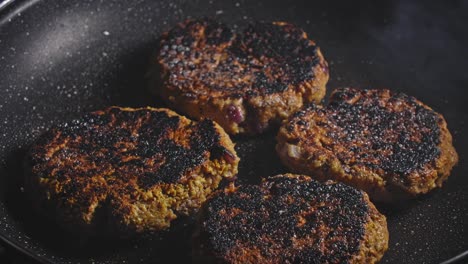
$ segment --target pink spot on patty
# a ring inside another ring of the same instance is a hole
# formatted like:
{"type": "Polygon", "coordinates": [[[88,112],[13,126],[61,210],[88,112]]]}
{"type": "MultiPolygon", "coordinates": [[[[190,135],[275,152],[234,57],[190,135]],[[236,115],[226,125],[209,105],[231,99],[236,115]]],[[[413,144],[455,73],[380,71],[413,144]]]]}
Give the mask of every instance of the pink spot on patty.
{"type": "Polygon", "coordinates": [[[230,121],[234,122],[238,124],[242,122],[244,119],[243,113],[241,111],[238,107],[234,105],[231,105],[227,107],[227,115],[230,121]]]}
{"type": "Polygon", "coordinates": [[[322,63],[324,64],[321,64],[322,71],[325,73],[328,73],[329,71],[329,69],[327,63],[322,63]]]}
{"type": "Polygon", "coordinates": [[[227,162],[231,164],[235,164],[234,163],[236,160],[236,156],[230,152],[229,151],[225,151],[223,155],[223,157],[226,161],[227,162]]]}

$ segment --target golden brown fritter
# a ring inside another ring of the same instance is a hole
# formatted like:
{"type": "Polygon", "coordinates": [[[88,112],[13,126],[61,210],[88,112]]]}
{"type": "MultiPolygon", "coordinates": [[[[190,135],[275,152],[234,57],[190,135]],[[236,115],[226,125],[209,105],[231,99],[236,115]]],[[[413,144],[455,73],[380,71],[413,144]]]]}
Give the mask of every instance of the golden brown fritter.
{"type": "Polygon", "coordinates": [[[386,219],[369,200],[367,194],[344,184],[331,182],[321,183],[303,175],[284,174],[264,179],[260,186],[254,185],[245,185],[215,192],[206,201],[199,213],[198,228],[194,237],[194,259],[201,263],[267,263],[271,264],[296,263],[375,263],[381,259],[388,246],[388,233],[386,219]]]}
{"type": "Polygon", "coordinates": [[[100,232],[104,230],[117,234],[129,235],[149,231],[158,231],[168,228],[172,220],[181,215],[187,215],[197,210],[208,194],[217,188],[222,178],[233,178],[237,173],[237,166],[239,161],[230,138],[219,125],[209,120],[194,122],[167,109],[143,108],[137,109],[112,107],[105,110],[91,113],[77,120],[57,126],[46,133],[33,145],[28,156],[28,175],[26,181],[26,189],[39,209],[57,219],[59,223],[75,232],[100,232]]]}
{"type": "Polygon", "coordinates": [[[362,90],[346,88],[334,90],[327,107],[311,106],[293,115],[281,128],[277,137],[277,151],[285,165],[295,172],[314,175],[321,180],[331,179],[344,182],[368,192],[372,199],[380,201],[390,201],[428,192],[432,189],[441,186],[443,181],[448,177],[452,168],[458,162],[458,156],[452,144],[452,138],[443,117],[413,97],[400,93],[393,93],[388,90],[362,90]]]}
{"type": "Polygon", "coordinates": [[[208,117],[219,123],[229,134],[257,134],[263,132],[273,123],[278,123],[302,107],[304,103],[318,102],[325,96],[325,85],[329,78],[328,67],[317,45],[309,39],[304,31],[294,25],[284,22],[263,23],[259,22],[250,25],[241,33],[236,33],[222,23],[209,19],[187,20],[162,35],[157,56],[153,62],[152,76],[159,80],[153,83],[151,89],[162,96],[171,106],[195,118],[208,117]]]}

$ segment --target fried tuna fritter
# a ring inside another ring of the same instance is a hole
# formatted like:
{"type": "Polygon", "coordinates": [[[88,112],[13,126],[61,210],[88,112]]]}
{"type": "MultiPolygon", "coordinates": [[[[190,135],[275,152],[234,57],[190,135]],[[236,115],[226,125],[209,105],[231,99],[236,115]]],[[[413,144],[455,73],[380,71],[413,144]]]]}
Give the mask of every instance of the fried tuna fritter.
{"type": "Polygon", "coordinates": [[[369,200],[367,194],[344,184],[331,182],[321,183],[303,175],[284,174],[264,179],[260,186],[254,185],[245,185],[215,192],[206,201],[199,213],[198,228],[194,237],[194,258],[201,263],[267,263],[271,264],[296,263],[375,263],[381,259],[388,246],[388,233],[386,219],[369,200]]]}
{"type": "Polygon", "coordinates": [[[217,188],[222,178],[233,178],[237,173],[237,166],[239,161],[230,138],[219,125],[209,120],[195,122],[166,109],[144,108],[137,109],[112,107],[105,110],[91,113],[73,122],[60,125],[47,132],[32,145],[27,162],[29,171],[26,181],[26,189],[40,210],[52,215],[64,226],[79,232],[96,232],[104,230],[123,235],[162,230],[168,228],[172,220],[181,215],[187,215],[197,210],[208,194],[217,188]]]}
{"type": "Polygon", "coordinates": [[[195,118],[208,117],[217,122],[230,134],[257,134],[263,132],[273,123],[278,123],[302,107],[304,103],[318,102],[325,96],[325,86],[329,77],[327,64],[318,47],[303,30],[291,24],[284,22],[263,23],[259,22],[249,25],[243,32],[238,34],[222,23],[209,19],[185,21],[162,35],[153,73],[158,80],[151,88],[173,107],[195,118]]]}
{"type": "Polygon", "coordinates": [[[327,107],[311,106],[293,115],[281,128],[277,137],[277,151],[285,165],[295,172],[314,175],[321,180],[331,179],[341,181],[366,191],[374,200],[385,201],[406,198],[429,191],[434,188],[441,186],[443,181],[448,177],[452,168],[458,162],[458,156],[452,144],[452,137],[442,116],[413,97],[400,93],[393,93],[388,90],[362,90],[346,88],[334,90],[327,107]]]}

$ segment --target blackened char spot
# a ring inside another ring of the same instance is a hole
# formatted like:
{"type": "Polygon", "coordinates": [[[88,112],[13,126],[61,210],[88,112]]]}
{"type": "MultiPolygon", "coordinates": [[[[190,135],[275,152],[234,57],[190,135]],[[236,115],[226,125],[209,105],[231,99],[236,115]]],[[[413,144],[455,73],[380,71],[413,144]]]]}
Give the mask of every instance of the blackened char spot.
{"type": "Polygon", "coordinates": [[[244,185],[238,187],[234,192],[221,192],[207,201],[201,220],[201,231],[200,236],[205,246],[217,256],[224,256],[230,252],[237,246],[247,249],[252,248],[258,249],[263,256],[277,260],[282,263],[347,263],[355,253],[359,251],[368,219],[369,209],[360,191],[340,183],[336,184],[332,183],[323,184],[304,176],[287,177],[282,175],[269,178],[259,186],[244,185]],[[291,240],[307,240],[301,248],[295,248],[291,240]],[[301,215],[305,219],[305,223],[299,221],[301,215]],[[279,251],[270,251],[273,247],[279,251]],[[321,244],[325,245],[324,249],[321,244]]]}
{"type": "Polygon", "coordinates": [[[255,80],[254,85],[253,87],[264,92],[265,93],[270,93],[281,92],[285,91],[288,87],[288,85],[287,84],[277,80],[269,78],[264,72],[255,72],[255,80]]]}
{"type": "Polygon", "coordinates": [[[384,159],[382,166],[385,170],[392,171],[399,174],[404,174],[423,167],[437,158],[440,154],[440,150],[438,146],[440,142],[440,128],[438,125],[439,118],[434,112],[420,106],[416,106],[415,116],[411,116],[409,121],[422,129],[421,138],[418,142],[411,139],[410,135],[401,134],[398,138],[398,141],[392,145],[393,153],[388,159],[384,159]]]}
{"type": "Polygon", "coordinates": [[[202,120],[192,127],[192,134],[190,135],[188,147],[183,146],[171,140],[164,140],[159,144],[154,146],[155,150],[155,153],[160,153],[163,158],[163,163],[151,177],[142,177],[138,179],[143,185],[148,188],[160,182],[171,183],[175,183],[176,182],[189,171],[200,165],[213,154],[216,155],[220,152],[220,149],[225,149],[220,143],[220,139],[213,122],[209,120],[202,120]]]}
{"type": "MultiPolygon", "coordinates": [[[[382,169],[389,173],[399,175],[403,177],[414,170],[421,169],[429,163],[434,161],[440,154],[439,144],[441,131],[439,125],[440,117],[433,111],[424,107],[414,98],[401,93],[393,94],[383,90],[361,90],[349,88],[342,88],[334,92],[326,109],[310,110],[328,116],[329,125],[335,125],[340,129],[331,129],[327,135],[339,144],[346,146],[348,150],[352,150],[354,163],[360,163],[375,169],[382,169]],[[362,142],[365,142],[365,147],[361,146],[362,142]]],[[[342,153],[341,160],[348,164],[347,153],[342,153]]]]}
{"type": "Polygon", "coordinates": [[[293,58],[300,55],[307,57],[312,57],[316,56],[316,46],[310,44],[309,40],[303,37],[303,31],[299,28],[290,24],[283,25],[283,26],[271,23],[257,22],[249,25],[245,30],[243,34],[243,44],[248,47],[249,47],[252,54],[257,57],[265,56],[270,57],[293,58]]]}
{"type": "Polygon", "coordinates": [[[235,32],[224,24],[212,19],[203,18],[196,20],[190,20],[176,26],[161,38],[158,60],[165,71],[163,79],[168,79],[167,85],[183,90],[190,90],[196,81],[197,85],[209,91],[224,91],[227,96],[246,98],[263,94],[279,93],[303,83],[313,81],[315,68],[321,63],[318,54],[318,47],[306,37],[301,29],[291,24],[259,23],[250,24],[243,32],[235,32]]]}
{"type": "MultiPolygon", "coordinates": [[[[267,89],[266,93],[279,92],[283,91],[288,84],[297,84],[315,77],[312,69],[320,62],[318,55],[318,47],[303,36],[304,32],[299,28],[291,24],[279,25],[271,23],[257,22],[248,26],[242,36],[241,46],[253,57],[258,58],[265,61],[265,63],[272,64],[280,70],[275,73],[281,78],[270,78],[269,83],[272,87],[267,89]]],[[[265,82],[263,76],[258,76],[257,82],[261,83],[265,82]]]]}
{"type": "Polygon", "coordinates": [[[33,164],[38,164],[43,167],[37,168],[38,173],[46,177],[54,177],[64,180],[69,177],[72,182],[86,182],[88,178],[98,175],[108,175],[125,183],[130,179],[136,179],[142,188],[150,188],[157,183],[175,183],[196,167],[224,150],[214,123],[208,120],[182,125],[180,116],[170,115],[165,111],[144,109],[134,111],[117,108],[111,108],[107,110],[88,114],[83,117],[53,128],[43,136],[32,149],[31,159],[33,164]],[[48,144],[56,145],[64,143],[51,157],[47,157],[48,144]],[[176,137],[170,136],[177,133],[176,137]],[[187,145],[182,141],[188,141],[187,145]]]}
{"type": "Polygon", "coordinates": [[[224,24],[216,21],[208,21],[206,27],[205,31],[206,39],[207,44],[212,45],[219,45],[230,41],[233,37],[233,33],[231,29],[224,24]]]}

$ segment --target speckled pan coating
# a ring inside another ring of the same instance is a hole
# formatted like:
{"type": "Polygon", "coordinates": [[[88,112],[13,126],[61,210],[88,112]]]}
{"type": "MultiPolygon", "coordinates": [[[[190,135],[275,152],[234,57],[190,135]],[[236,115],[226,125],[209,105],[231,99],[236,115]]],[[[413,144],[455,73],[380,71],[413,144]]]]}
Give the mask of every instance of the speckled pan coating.
{"type": "Polygon", "coordinates": [[[65,123],[53,128],[40,137],[33,145],[28,155],[28,174],[26,191],[32,198],[39,210],[56,217],[59,223],[75,232],[85,232],[116,231],[127,234],[164,230],[169,227],[171,221],[181,215],[187,215],[197,210],[208,194],[215,189],[223,178],[233,178],[237,173],[238,158],[233,144],[221,127],[209,120],[194,122],[167,109],[143,108],[137,109],[112,107],[105,110],[91,113],[69,123],[65,123]]]}
{"type": "Polygon", "coordinates": [[[242,33],[236,33],[225,24],[211,19],[201,19],[197,20],[189,20],[179,24],[162,35],[157,57],[153,59],[154,66],[152,72],[153,78],[159,79],[153,83],[151,89],[162,96],[171,106],[195,118],[209,117],[216,121],[230,134],[256,134],[264,132],[272,124],[277,124],[301,107],[304,103],[319,102],[325,94],[325,85],[328,80],[328,65],[317,46],[302,29],[285,22],[257,22],[249,24],[242,33]]]}
{"type": "Polygon", "coordinates": [[[311,106],[293,115],[289,121],[285,122],[278,135],[277,150],[284,164],[294,171],[314,175],[321,180],[332,179],[345,182],[368,192],[374,200],[388,201],[427,192],[442,185],[443,181],[448,177],[452,168],[458,162],[458,156],[452,144],[452,137],[442,116],[413,97],[400,93],[393,93],[388,90],[362,90],[350,88],[343,88],[334,91],[327,106],[311,106]]]}
{"type": "Polygon", "coordinates": [[[381,259],[388,246],[388,235],[386,218],[378,212],[365,193],[343,184],[330,182],[320,183],[307,176],[288,174],[266,178],[261,185],[243,185],[216,192],[205,203],[200,212],[197,232],[194,241],[194,252],[196,263],[321,263],[325,264],[336,263],[375,263],[381,259]]]}
{"type": "MultiPolygon", "coordinates": [[[[0,239],[13,244],[24,253],[44,263],[63,264],[190,263],[189,238],[179,233],[162,242],[158,240],[148,243],[144,240],[133,241],[130,245],[116,241],[110,244],[90,241],[81,247],[71,248],[76,239],[56,232],[57,227],[32,213],[29,202],[25,201],[20,180],[23,169],[19,163],[24,157],[24,149],[41,134],[54,125],[78,118],[83,114],[113,105],[136,107],[163,106],[147,92],[145,76],[148,68],[148,60],[158,44],[157,38],[178,23],[190,17],[213,17],[240,29],[254,20],[293,22],[317,40],[330,65],[332,75],[328,86],[336,87],[348,85],[389,86],[417,97],[444,115],[449,125],[460,160],[442,189],[403,204],[405,208],[385,208],[391,238],[389,248],[381,262],[390,264],[442,262],[468,249],[467,207],[468,165],[464,160],[468,155],[468,131],[467,76],[468,60],[463,59],[468,41],[466,7],[466,1],[377,1],[345,2],[338,9],[335,1],[233,0],[201,0],[197,1],[179,0],[100,1],[90,0],[49,1],[14,0],[8,8],[0,11],[0,186],[0,239]]],[[[259,137],[236,139],[236,151],[243,161],[239,165],[239,179],[257,182],[261,177],[285,172],[274,150],[275,141],[273,134],[267,133],[259,137]]],[[[11,258],[13,263],[24,263],[11,258]]]]}

